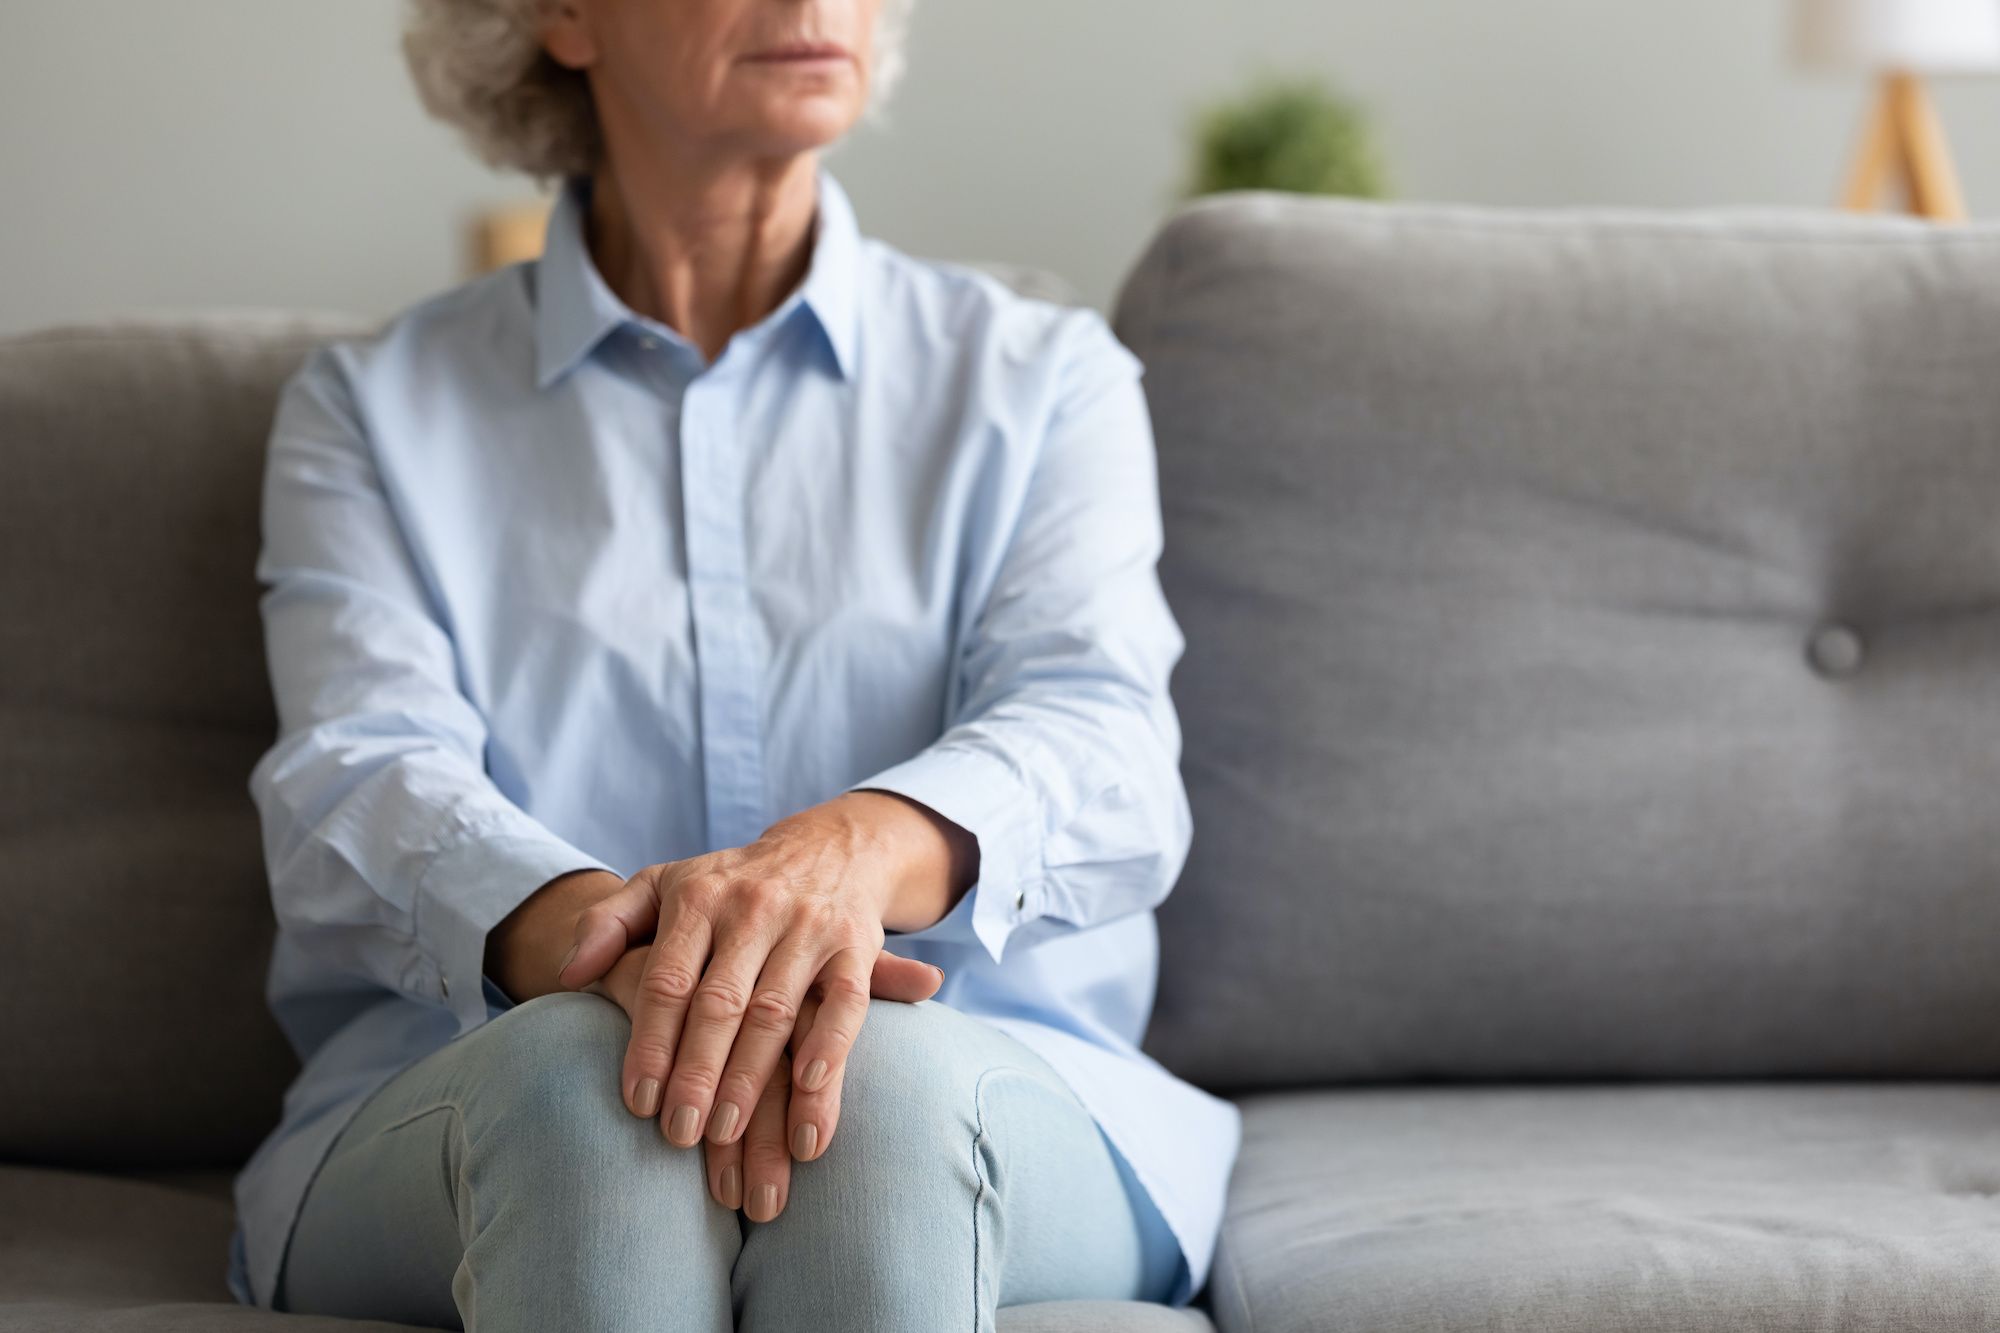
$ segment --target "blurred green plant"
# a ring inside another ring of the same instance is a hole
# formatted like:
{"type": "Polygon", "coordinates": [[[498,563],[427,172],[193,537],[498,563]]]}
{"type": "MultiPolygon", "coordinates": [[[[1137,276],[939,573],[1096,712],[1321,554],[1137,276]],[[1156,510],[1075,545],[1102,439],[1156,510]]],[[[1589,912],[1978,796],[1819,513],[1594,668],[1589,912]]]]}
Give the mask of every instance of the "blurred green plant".
{"type": "Polygon", "coordinates": [[[1266,75],[1241,95],[1209,105],[1196,115],[1193,175],[1188,187],[1189,197],[1230,190],[1257,189],[1381,199],[1387,192],[1386,175],[1367,116],[1360,106],[1312,75],[1266,75]]]}

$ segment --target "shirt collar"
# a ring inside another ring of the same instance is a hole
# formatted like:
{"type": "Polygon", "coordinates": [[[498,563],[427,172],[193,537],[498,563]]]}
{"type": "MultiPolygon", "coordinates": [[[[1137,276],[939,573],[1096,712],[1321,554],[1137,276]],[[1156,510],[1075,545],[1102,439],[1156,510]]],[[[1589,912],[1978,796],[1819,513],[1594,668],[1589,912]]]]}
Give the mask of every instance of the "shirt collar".
{"type": "MultiPolygon", "coordinates": [[[[542,254],[536,262],[535,332],[538,386],[546,387],[588,356],[606,335],[625,324],[660,327],[631,310],[606,284],[589,254],[585,228],[590,187],[588,176],[566,178],[551,211],[542,254]]],[[[858,330],[862,251],[858,225],[849,199],[829,172],[818,170],[816,216],[812,255],[806,279],[764,322],[783,320],[797,303],[811,311],[832,353],[838,373],[845,379],[853,374],[858,330]]]]}

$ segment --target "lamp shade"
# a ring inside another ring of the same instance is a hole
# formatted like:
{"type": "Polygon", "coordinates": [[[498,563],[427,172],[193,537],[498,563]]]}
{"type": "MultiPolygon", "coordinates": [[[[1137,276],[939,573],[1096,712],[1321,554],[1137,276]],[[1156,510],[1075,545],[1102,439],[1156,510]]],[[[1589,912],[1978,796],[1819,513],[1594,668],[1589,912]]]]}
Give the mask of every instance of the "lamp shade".
{"type": "Polygon", "coordinates": [[[2000,69],[2000,0],[1794,0],[1795,44],[1799,60],[1808,66],[1838,69],[1899,70],[1917,73],[1962,73],[2000,69]]]}

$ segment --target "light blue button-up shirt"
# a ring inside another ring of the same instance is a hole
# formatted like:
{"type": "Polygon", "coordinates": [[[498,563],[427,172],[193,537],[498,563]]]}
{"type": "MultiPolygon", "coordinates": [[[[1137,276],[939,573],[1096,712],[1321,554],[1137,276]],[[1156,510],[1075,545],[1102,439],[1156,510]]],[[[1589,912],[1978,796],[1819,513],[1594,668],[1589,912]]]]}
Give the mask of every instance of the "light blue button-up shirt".
{"type": "Polygon", "coordinates": [[[585,867],[619,873],[749,842],[778,818],[861,786],[905,793],[977,836],[979,881],[941,921],[888,943],[947,972],[938,1001],[991,1021],[1039,1052],[1069,1082],[1148,1193],[1184,1256],[1175,1303],[1204,1282],[1240,1131],[1235,1107],[1179,1080],[1138,1051],[1158,972],[1153,908],[1172,888],[1192,836],[1168,677],[1185,644],[1155,578],[1162,540],[1153,445],[1138,363],[1094,312],[1027,299],[968,269],[919,261],[860,235],[845,194],[822,170],[810,271],[798,290],[709,364],[681,335],[621,304],[595,271],[584,235],[588,182],[570,181],[553,212],[543,257],[461,285],[409,310],[375,335],[322,348],[286,386],[270,438],[257,575],[280,733],[251,774],[278,923],[267,994],[303,1064],[277,1127],[240,1174],[228,1281],[239,1300],[269,1306],[289,1231],[317,1165],[368,1092],[511,1004],[482,973],[486,932],[546,880],[585,867]]]}

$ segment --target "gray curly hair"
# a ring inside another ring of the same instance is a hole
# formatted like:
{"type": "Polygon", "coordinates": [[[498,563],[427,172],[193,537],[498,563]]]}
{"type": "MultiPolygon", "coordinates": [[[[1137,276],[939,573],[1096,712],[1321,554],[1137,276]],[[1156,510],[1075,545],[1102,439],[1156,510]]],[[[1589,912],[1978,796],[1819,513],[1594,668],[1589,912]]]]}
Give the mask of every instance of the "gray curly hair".
{"type": "MultiPolygon", "coordinates": [[[[593,171],[601,152],[601,138],[586,76],[555,61],[539,44],[538,17],[553,0],[411,0],[402,47],[422,103],[432,115],[458,129],[476,154],[489,165],[518,170],[544,181],[593,171]]],[[[883,0],[876,27],[869,113],[876,116],[904,68],[903,41],[913,0],[883,0]]]]}

